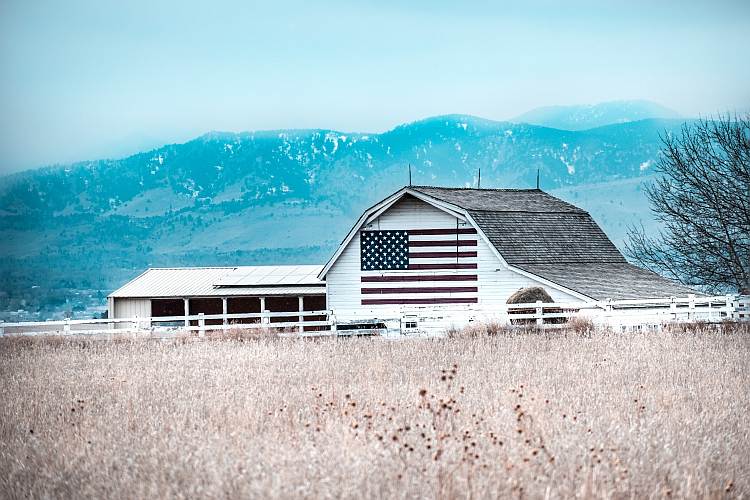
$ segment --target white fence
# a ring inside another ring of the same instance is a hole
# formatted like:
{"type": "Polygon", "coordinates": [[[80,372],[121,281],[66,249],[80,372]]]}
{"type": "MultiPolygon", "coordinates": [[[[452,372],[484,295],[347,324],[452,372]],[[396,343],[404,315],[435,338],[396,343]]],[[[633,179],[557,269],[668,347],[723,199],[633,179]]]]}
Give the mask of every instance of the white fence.
{"type": "Polygon", "coordinates": [[[55,321],[4,323],[0,322],[0,335],[10,336],[15,335],[31,336],[42,335],[107,335],[129,333],[140,333],[167,334],[178,332],[198,332],[198,336],[204,336],[207,331],[220,331],[237,329],[248,330],[268,330],[289,334],[295,332],[301,335],[329,335],[337,331],[330,311],[326,310],[312,311],[272,312],[206,315],[202,313],[193,315],[99,319],[70,319],[55,321]]]}
{"type": "Polygon", "coordinates": [[[686,297],[673,297],[663,299],[604,301],[581,303],[544,303],[540,301],[533,303],[506,305],[506,314],[512,323],[532,320],[539,325],[552,323],[560,319],[567,320],[574,317],[588,318],[598,324],[627,327],[648,325],[657,326],[669,323],[688,322],[714,322],[730,320],[750,321],[750,296],[729,295],[709,297],[690,295],[686,297]]]}
{"type": "MultiPolygon", "coordinates": [[[[439,334],[452,326],[462,326],[474,321],[497,321],[509,324],[528,324],[554,328],[562,326],[572,318],[588,318],[596,324],[620,328],[660,327],[666,324],[692,322],[750,321],[750,296],[727,295],[707,297],[690,295],[663,299],[560,303],[542,303],[508,304],[501,310],[487,311],[469,308],[457,310],[426,308],[403,310],[400,318],[363,318],[363,322],[387,325],[390,331],[439,334]],[[414,328],[404,328],[403,321],[406,316],[418,325],[414,328]]],[[[329,310],[307,311],[274,312],[131,318],[91,319],[11,323],[0,323],[0,336],[69,335],[109,335],[129,333],[172,336],[176,332],[196,332],[200,337],[210,331],[241,330],[270,330],[283,335],[306,336],[375,334],[379,328],[339,328],[334,313],[329,310]]]]}

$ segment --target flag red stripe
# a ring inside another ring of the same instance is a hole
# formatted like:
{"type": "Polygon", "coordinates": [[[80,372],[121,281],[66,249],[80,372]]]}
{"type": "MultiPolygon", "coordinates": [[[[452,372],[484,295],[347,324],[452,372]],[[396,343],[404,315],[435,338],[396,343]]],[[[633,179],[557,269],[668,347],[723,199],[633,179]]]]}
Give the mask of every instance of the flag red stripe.
{"type": "Polygon", "coordinates": [[[441,263],[439,264],[409,264],[408,269],[411,270],[432,270],[455,269],[477,269],[477,263],[441,263]]]}
{"type": "Polygon", "coordinates": [[[477,281],[478,276],[474,274],[468,275],[399,275],[377,276],[361,276],[361,282],[408,282],[431,281],[477,281]]]}
{"type": "Polygon", "coordinates": [[[476,229],[470,228],[461,228],[457,229],[453,228],[454,229],[417,229],[407,230],[408,234],[413,235],[441,235],[464,234],[477,234],[476,229]]]}
{"type": "Polygon", "coordinates": [[[478,292],[478,287],[417,287],[413,288],[361,288],[361,294],[395,294],[418,293],[461,293],[478,292]]]}
{"type": "Polygon", "coordinates": [[[467,257],[477,257],[477,251],[451,251],[449,252],[410,252],[409,256],[410,259],[431,258],[444,258],[467,257]]]}
{"type": "Polygon", "coordinates": [[[424,298],[422,299],[363,299],[361,302],[362,305],[384,305],[407,304],[448,304],[452,303],[461,304],[479,303],[477,298],[424,298]]]}
{"type": "Polygon", "coordinates": [[[443,240],[417,241],[409,240],[409,247],[419,247],[448,246],[477,246],[477,240],[443,240]]]}

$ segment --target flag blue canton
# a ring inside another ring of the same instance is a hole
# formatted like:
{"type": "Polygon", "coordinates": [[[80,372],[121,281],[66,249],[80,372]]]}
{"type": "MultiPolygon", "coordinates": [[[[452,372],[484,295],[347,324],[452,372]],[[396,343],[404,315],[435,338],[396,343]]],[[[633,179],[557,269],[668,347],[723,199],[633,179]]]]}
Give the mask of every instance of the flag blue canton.
{"type": "Polygon", "coordinates": [[[365,271],[380,270],[406,270],[409,266],[409,237],[407,231],[388,230],[386,231],[362,231],[360,235],[361,261],[361,270],[365,271]]]}

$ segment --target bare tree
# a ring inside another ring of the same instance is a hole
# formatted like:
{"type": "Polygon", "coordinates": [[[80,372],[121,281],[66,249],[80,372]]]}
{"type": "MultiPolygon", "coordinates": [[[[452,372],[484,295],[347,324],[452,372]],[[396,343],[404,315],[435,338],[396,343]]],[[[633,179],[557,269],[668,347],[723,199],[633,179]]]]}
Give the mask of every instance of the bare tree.
{"type": "Polygon", "coordinates": [[[737,291],[750,294],[750,117],[720,116],[716,119],[702,119],[682,127],[681,134],[661,136],[663,147],[655,169],[658,175],[657,180],[646,188],[652,211],[665,228],[655,234],[647,234],[642,226],[629,228],[625,251],[630,258],[647,268],[672,277],[685,284],[704,287],[713,291],[737,291]]]}

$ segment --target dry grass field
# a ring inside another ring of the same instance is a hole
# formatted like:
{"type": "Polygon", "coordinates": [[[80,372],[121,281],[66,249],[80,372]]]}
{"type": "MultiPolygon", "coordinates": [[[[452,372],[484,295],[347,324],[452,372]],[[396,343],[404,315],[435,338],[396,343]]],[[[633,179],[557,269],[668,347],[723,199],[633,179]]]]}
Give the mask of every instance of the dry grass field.
{"type": "Polygon", "coordinates": [[[371,339],[311,340],[274,339],[189,342],[41,340],[0,339],[0,496],[8,498],[197,498],[202,497],[307,498],[560,498],[749,497],[750,489],[750,332],[708,332],[699,330],[676,333],[618,334],[599,332],[584,337],[571,332],[460,336],[439,340],[384,341],[371,339]]]}

